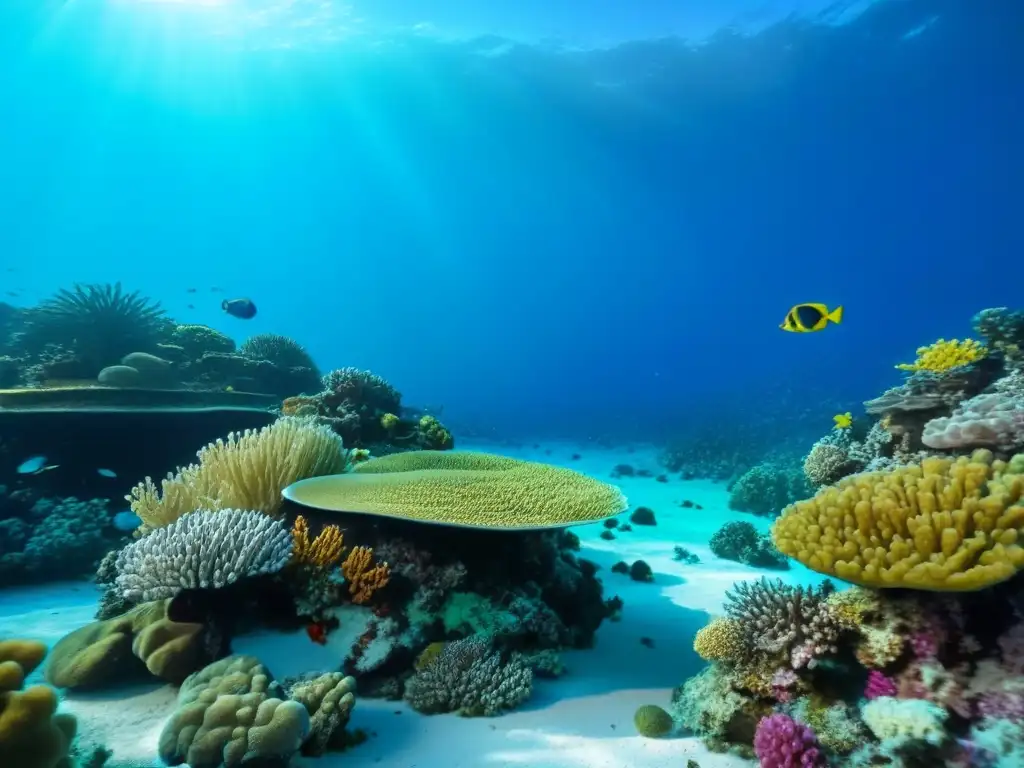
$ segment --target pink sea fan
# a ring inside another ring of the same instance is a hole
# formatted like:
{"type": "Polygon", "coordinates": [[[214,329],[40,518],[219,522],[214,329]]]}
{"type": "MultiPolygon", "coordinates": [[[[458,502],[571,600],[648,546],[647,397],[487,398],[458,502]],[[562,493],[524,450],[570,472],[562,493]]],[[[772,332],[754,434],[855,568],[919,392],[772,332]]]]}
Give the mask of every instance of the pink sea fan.
{"type": "Polygon", "coordinates": [[[892,697],[896,696],[897,688],[895,681],[888,676],[877,670],[870,670],[864,692],[865,697],[870,700],[881,697],[892,697]]]}
{"type": "Polygon", "coordinates": [[[763,718],[759,721],[754,740],[755,751],[761,768],[819,768],[825,765],[824,758],[812,729],[795,721],[787,715],[778,713],[763,718]]]}

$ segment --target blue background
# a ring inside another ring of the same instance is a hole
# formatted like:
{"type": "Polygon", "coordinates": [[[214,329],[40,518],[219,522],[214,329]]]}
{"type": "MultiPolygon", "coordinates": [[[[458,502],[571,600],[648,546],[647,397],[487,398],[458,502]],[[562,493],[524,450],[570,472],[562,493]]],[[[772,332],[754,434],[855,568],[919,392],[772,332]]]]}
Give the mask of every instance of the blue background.
{"type": "Polygon", "coordinates": [[[451,423],[489,435],[660,436],[709,420],[820,418],[826,431],[836,406],[860,401],[899,381],[893,366],[936,337],[968,335],[971,315],[984,307],[1019,304],[1024,236],[1019,216],[1024,193],[1022,5],[1001,0],[891,0],[868,4],[695,3],[678,12],[668,3],[522,2],[496,12],[492,3],[258,3],[18,2],[0,10],[0,267],[15,304],[30,304],[69,282],[121,281],[162,301],[175,319],[211,324],[237,337],[271,331],[299,338],[324,367],[365,366],[393,381],[412,404],[444,404],[451,423]],[[846,306],[846,322],[817,334],[784,334],[777,327],[790,306],[807,300],[846,306]],[[261,314],[248,323],[222,315],[215,287],[256,300],[261,314]]]}

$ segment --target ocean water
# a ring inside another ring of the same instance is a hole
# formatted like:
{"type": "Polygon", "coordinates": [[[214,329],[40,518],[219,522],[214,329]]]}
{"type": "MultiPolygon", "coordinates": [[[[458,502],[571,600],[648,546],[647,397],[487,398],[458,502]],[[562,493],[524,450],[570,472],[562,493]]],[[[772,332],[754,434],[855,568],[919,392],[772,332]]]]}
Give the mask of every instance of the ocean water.
{"type": "Polygon", "coordinates": [[[781,744],[798,741],[807,765],[1024,766],[1024,594],[1019,583],[1024,392],[1020,200],[1024,198],[1024,9],[1006,0],[772,0],[468,3],[451,0],[12,0],[0,11],[0,768],[384,764],[394,768],[776,766],[781,744]],[[842,321],[801,333],[779,330],[793,307],[843,308],[842,321]],[[22,681],[57,701],[18,735],[22,681]],[[218,686],[229,663],[242,687],[218,686]]]}

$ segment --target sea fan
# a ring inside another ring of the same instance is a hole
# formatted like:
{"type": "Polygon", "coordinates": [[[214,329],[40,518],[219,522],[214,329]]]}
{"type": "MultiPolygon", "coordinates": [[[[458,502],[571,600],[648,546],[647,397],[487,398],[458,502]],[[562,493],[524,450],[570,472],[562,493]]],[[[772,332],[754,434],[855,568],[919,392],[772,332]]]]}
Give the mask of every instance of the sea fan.
{"type": "Polygon", "coordinates": [[[69,350],[82,361],[97,369],[118,363],[123,356],[132,352],[151,351],[170,327],[170,323],[161,305],[136,291],[126,292],[118,284],[75,284],[71,289],[63,289],[28,312],[29,327],[23,344],[40,349],[44,344],[57,344],[69,350]]]}

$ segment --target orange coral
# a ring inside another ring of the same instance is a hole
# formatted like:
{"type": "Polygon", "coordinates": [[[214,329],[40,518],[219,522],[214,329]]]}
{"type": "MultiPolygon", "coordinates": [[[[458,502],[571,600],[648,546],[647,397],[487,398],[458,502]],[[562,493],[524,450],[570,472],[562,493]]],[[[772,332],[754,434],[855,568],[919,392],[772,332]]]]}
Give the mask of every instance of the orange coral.
{"type": "Polygon", "coordinates": [[[293,558],[297,563],[323,568],[332,567],[339,562],[344,549],[342,532],[337,525],[326,525],[314,539],[310,540],[308,524],[304,516],[298,515],[292,527],[293,549],[293,558]]]}
{"type": "Polygon", "coordinates": [[[373,567],[373,552],[371,548],[359,546],[352,549],[341,566],[342,573],[349,586],[349,592],[355,604],[366,604],[375,592],[385,586],[389,582],[390,572],[387,562],[373,567]]]}

